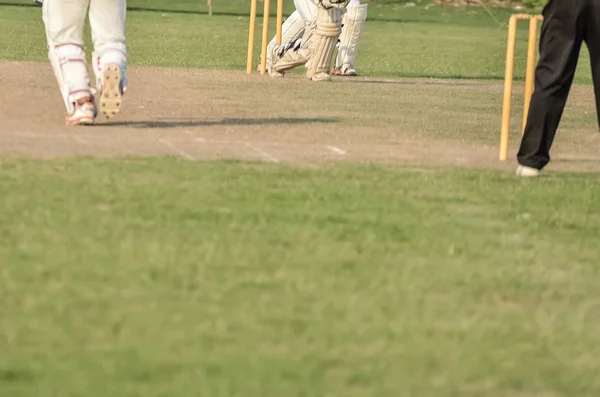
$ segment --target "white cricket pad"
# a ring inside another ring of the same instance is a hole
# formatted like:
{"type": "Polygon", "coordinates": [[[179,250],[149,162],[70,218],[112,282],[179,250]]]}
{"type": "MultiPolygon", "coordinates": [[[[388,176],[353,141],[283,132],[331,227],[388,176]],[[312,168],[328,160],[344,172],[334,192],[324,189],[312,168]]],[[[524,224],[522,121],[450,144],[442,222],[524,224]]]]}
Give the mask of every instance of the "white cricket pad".
{"type": "Polygon", "coordinates": [[[339,8],[335,7],[326,9],[319,6],[317,14],[317,25],[309,45],[310,51],[310,63],[307,70],[307,77],[314,80],[321,80],[328,77],[331,69],[334,53],[338,39],[341,33],[341,27],[344,13],[346,12],[346,8],[339,8]]]}
{"type": "Polygon", "coordinates": [[[367,16],[368,4],[363,4],[361,5],[349,5],[347,8],[347,12],[344,17],[342,31],[339,44],[338,53],[336,60],[336,67],[342,70],[355,69],[355,61],[358,48],[360,41],[361,35],[367,16]]]}
{"type": "Polygon", "coordinates": [[[74,110],[74,103],[78,100],[82,98],[91,96],[91,91],[87,66],[85,59],[85,53],[82,47],[74,44],[66,44],[55,46],[50,44],[49,49],[48,56],[52,66],[67,110],[70,115],[74,110]]]}
{"type": "MultiPolygon", "coordinates": [[[[284,46],[289,43],[293,42],[298,39],[301,38],[304,33],[305,27],[305,23],[298,11],[294,11],[285,21],[282,26],[282,40],[281,45],[284,46]]],[[[276,50],[277,52],[278,44],[275,36],[268,45],[267,50],[267,63],[270,64],[272,63],[272,55],[276,50]]]]}
{"type": "Polygon", "coordinates": [[[270,76],[275,76],[283,73],[286,71],[307,63],[311,55],[309,46],[315,30],[315,24],[314,22],[304,29],[304,33],[302,37],[290,42],[285,45],[279,46],[272,52],[273,62],[269,71],[270,76]]]}

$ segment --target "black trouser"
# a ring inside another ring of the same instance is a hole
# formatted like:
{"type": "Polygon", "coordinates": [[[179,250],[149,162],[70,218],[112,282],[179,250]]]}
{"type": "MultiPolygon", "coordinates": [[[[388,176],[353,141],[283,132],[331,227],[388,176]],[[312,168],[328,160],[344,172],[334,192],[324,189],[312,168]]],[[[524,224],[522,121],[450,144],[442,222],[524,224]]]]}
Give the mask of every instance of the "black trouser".
{"type": "Polygon", "coordinates": [[[540,43],[540,59],[535,72],[535,88],[532,98],[525,132],[518,155],[519,164],[539,169],[543,168],[550,160],[549,152],[564,109],[576,69],[582,43],[585,41],[589,49],[595,90],[599,125],[600,118],[600,0],[550,0],[543,12],[544,18],[540,43]]]}

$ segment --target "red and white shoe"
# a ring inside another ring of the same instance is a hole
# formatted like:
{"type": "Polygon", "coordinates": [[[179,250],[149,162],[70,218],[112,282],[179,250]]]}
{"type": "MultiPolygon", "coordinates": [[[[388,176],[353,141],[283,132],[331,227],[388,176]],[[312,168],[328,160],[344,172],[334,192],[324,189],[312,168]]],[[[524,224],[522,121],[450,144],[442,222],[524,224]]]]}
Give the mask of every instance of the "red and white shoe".
{"type": "Polygon", "coordinates": [[[73,113],[67,117],[65,121],[68,126],[85,125],[93,125],[97,114],[97,109],[93,97],[86,97],[77,101],[75,104],[73,113]]]}
{"type": "Polygon", "coordinates": [[[110,119],[119,113],[122,104],[123,90],[123,84],[121,71],[119,66],[114,64],[108,64],[103,71],[103,80],[100,94],[99,105],[99,110],[106,118],[110,119]]]}
{"type": "Polygon", "coordinates": [[[357,71],[353,68],[345,65],[346,66],[338,67],[340,68],[337,67],[333,69],[333,75],[340,76],[354,77],[358,76],[358,75],[357,71]]]}

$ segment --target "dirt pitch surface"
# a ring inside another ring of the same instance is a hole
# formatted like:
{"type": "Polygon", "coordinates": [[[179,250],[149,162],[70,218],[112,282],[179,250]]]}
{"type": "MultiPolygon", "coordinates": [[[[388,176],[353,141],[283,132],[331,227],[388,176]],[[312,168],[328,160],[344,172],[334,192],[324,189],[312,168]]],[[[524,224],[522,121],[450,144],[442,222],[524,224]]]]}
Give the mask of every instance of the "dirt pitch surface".
{"type": "MultiPolygon", "coordinates": [[[[101,116],[93,127],[68,127],[64,125],[64,108],[49,64],[15,62],[0,62],[0,155],[36,157],[93,156],[103,157],[176,155],[192,160],[231,158],[309,165],[316,165],[328,162],[367,162],[401,164],[459,166],[512,169],[515,161],[498,162],[497,132],[499,128],[502,82],[484,82],[429,80],[405,80],[374,78],[337,79],[330,83],[312,83],[299,74],[276,80],[258,74],[248,76],[241,72],[156,68],[132,68],[129,72],[130,86],[122,113],[109,122],[101,116]],[[461,135],[461,129],[481,131],[482,138],[472,139],[472,135],[461,135]]],[[[586,138],[558,142],[552,168],[586,171],[600,170],[600,157],[597,153],[600,134],[589,131],[590,125],[578,129],[574,127],[571,136],[586,138]]],[[[593,112],[593,92],[591,86],[575,87],[575,103],[593,112]]],[[[513,159],[518,139],[512,137],[511,154],[513,159]]]]}

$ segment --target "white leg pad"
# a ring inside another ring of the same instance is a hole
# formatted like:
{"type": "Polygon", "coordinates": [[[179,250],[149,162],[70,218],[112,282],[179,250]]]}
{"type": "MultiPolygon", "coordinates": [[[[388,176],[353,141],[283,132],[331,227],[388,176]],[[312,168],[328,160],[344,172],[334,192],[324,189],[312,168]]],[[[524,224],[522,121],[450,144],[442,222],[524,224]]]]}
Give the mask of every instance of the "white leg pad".
{"type": "Polygon", "coordinates": [[[270,72],[271,75],[281,74],[286,71],[307,63],[310,58],[310,50],[309,46],[315,30],[315,24],[313,23],[305,28],[302,38],[291,42],[281,46],[276,47],[274,51],[271,54],[273,58],[272,70],[270,72]]]}
{"type": "Polygon", "coordinates": [[[363,4],[361,5],[349,5],[347,8],[347,12],[344,17],[342,31],[340,38],[338,53],[336,60],[336,67],[342,69],[342,73],[346,69],[355,69],[355,61],[358,48],[360,41],[361,35],[367,16],[368,4],[363,4]]]}
{"type": "Polygon", "coordinates": [[[49,59],[53,68],[67,111],[71,114],[74,110],[74,103],[78,100],[85,97],[91,96],[91,91],[87,66],[85,59],[85,53],[82,47],[74,44],[65,44],[56,46],[51,45],[49,48],[49,59]]]}
{"type": "Polygon", "coordinates": [[[122,90],[123,94],[127,90],[128,81],[126,76],[128,57],[125,44],[121,43],[116,43],[112,44],[106,44],[98,48],[96,48],[93,54],[93,67],[96,79],[97,90],[101,90],[103,84],[104,72],[106,65],[117,65],[121,71],[122,81],[122,90]]]}
{"type": "Polygon", "coordinates": [[[326,79],[329,75],[337,42],[341,33],[341,28],[342,22],[346,9],[335,7],[327,9],[319,7],[317,14],[317,25],[309,44],[310,52],[310,63],[308,66],[307,77],[313,80],[321,80],[326,79]]]}
{"type": "MultiPolygon", "coordinates": [[[[282,39],[280,45],[285,45],[299,38],[304,34],[305,24],[298,11],[296,11],[290,15],[282,25],[282,39]]],[[[272,63],[272,55],[275,51],[278,46],[275,36],[268,45],[267,50],[267,63],[272,63]]]]}

